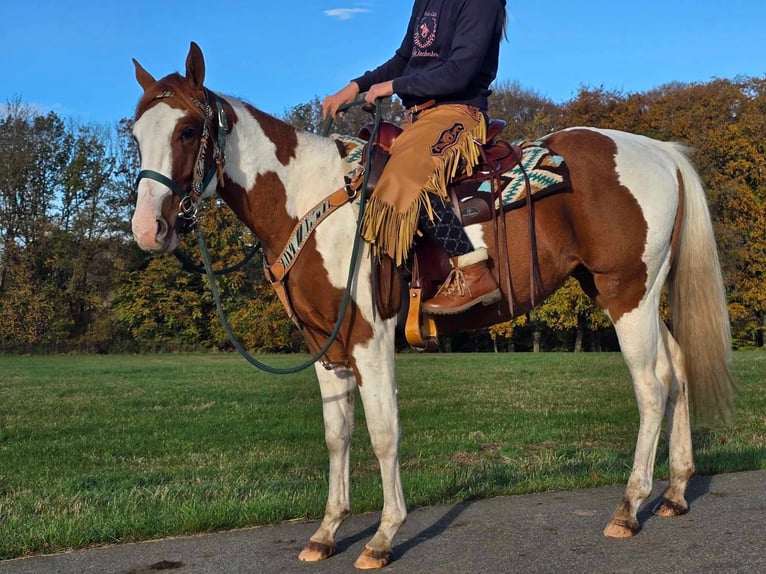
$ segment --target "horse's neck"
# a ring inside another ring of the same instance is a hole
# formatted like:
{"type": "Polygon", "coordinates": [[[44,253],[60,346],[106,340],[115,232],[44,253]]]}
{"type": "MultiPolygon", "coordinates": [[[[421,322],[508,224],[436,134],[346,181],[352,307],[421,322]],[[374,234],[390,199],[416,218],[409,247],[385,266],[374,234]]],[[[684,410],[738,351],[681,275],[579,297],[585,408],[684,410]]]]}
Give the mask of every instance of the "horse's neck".
{"type": "Polygon", "coordinates": [[[343,185],[340,156],[332,140],[297,130],[288,124],[234,100],[229,100],[238,116],[227,142],[226,176],[235,184],[235,190],[220,190],[221,195],[234,210],[238,217],[255,232],[271,255],[283,248],[295,223],[318,202],[343,185]]]}

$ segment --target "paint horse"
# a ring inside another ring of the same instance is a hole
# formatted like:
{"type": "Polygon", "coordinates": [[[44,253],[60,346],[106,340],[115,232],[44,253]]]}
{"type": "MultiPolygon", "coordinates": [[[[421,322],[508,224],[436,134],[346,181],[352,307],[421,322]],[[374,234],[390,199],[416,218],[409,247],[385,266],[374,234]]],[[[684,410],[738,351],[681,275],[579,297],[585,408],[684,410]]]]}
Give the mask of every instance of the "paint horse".
{"type": "MultiPolygon", "coordinates": [[[[685,489],[694,471],[690,426],[689,397],[700,413],[725,417],[732,412],[732,383],[728,368],[730,333],[724,291],[711,222],[701,182],[681,146],[623,132],[581,127],[552,133],[543,139],[550,149],[564,158],[571,176],[571,189],[536,201],[537,253],[543,296],[551,295],[571,274],[612,320],[633,381],[640,417],[634,463],[623,498],[603,533],[610,537],[628,537],[638,532],[637,510],[651,492],[655,456],[663,417],[668,419],[670,469],[669,486],[654,512],[662,517],[686,513],[685,489]],[[673,320],[673,334],[657,314],[661,293],[667,279],[673,320]]],[[[137,79],[144,91],[136,110],[134,133],[141,151],[141,167],[163,177],[139,179],[132,230],[140,247],[159,254],[170,253],[177,245],[186,193],[197,199],[217,192],[261,241],[266,261],[274,263],[301,217],[344,186],[341,160],[334,140],[300,131],[236,98],[215,94],[204,87],[205,65],[201,49],[192,42],[184,76],[176,73],[157,80],[134,61],[137,79]],[[219,176],[201,181],[200,172],[217,171],[219,176]],[[225,139],[225,164],[219,148],[225,139]]],[[[304,561],[320,561],[334,554],[336,532],[349,513],[349,454],[356,390],[361,395],[373,448],[380,466],[384,499],[380,526],[355,563],[361,569],[381,568],[390,562],[393,538],[407,516],[398,460],[399,430],[394,340],[397,314],[374,311],[370,250],[367,245],[358,253],[357,284],[337,338],[326,353],[329,368],[317,366],[329,460],[329,492],[324,518],[298,557],[304,561]]],[[[348,201],[315,228],[283,283],[312,352],[322,347],[337,318],[347,278],[359,206],[348,201]]],[[[523,313],[530,309],[529,247],[517,239],[509,250],[512,291],[504,290],[504,307],[523,313]]],[[[478,224],[467,229],[474,246],[486,247],[494,261],[496,255],[490,224],[478,224]]],[[[507,228],[526,236],[527,217],[522,209],[506,213],[507,228]]]]}

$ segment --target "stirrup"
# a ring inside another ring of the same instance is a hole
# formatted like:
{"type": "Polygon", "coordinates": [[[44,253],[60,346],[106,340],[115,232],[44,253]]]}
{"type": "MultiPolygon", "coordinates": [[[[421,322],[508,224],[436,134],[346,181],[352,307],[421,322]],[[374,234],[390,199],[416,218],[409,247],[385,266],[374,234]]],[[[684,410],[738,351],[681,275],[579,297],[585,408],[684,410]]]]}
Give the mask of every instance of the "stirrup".
{"type": "Polygon", "coordinates": [[[422,288],[410,288],[409,307],[405,327],[405,337],[408,343],[413,349],[423,352],[434,352],[438,350],[439,344],[437,327],[432,317],[422,312],[422,288]]]}

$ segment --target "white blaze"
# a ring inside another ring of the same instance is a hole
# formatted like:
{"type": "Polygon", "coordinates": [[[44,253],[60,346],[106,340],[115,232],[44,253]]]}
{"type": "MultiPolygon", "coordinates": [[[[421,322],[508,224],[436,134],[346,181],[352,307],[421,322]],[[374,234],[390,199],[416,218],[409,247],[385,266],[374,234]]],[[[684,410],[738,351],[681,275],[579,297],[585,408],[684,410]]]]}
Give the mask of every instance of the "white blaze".
{"type": "MultiPolygon", "coordinates": [[[[173,164],[171,140],[176,124],[185,115],[183,111],[171,107],[163,102],[146,111],[135,123],[133,133],[138,143],[141,155],[141,170],[152,170],[171,178],[173,164]]],[[[165,198],[172,192],[165,186],[153,180],[144,178],[138,183],[136,208],[132,220],[133,236],[141,248],[154,250],[164,247],[157,240],[158,220],[162,218],[162,205],[165,198]]]]}

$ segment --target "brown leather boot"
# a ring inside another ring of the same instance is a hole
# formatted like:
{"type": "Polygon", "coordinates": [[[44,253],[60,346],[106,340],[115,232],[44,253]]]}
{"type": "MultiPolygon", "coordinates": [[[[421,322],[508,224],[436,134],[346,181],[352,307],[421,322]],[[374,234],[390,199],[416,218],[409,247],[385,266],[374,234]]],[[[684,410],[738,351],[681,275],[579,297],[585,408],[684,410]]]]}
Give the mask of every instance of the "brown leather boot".
{"type": "Polygon", "coordinates": [[[501,293],[497,283],[487,265],[487,256],[486,249],[480,249],[473,252],[452,259],[453,270],[440,288],[435,297],[423,303],[423,311],[428,314],[445,315],[460,313],[480,303],[484,305],[490,305],[500,300],[501,293]]]}

